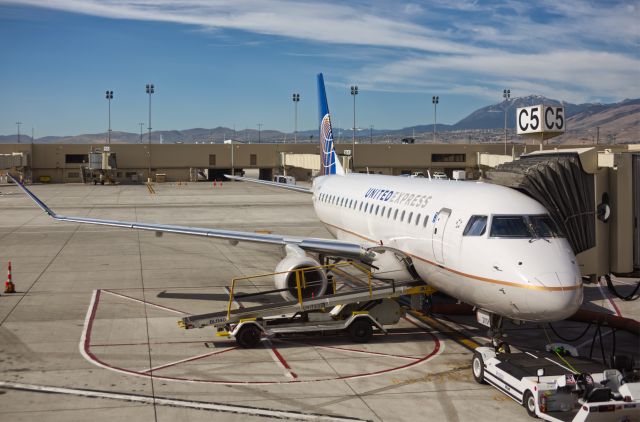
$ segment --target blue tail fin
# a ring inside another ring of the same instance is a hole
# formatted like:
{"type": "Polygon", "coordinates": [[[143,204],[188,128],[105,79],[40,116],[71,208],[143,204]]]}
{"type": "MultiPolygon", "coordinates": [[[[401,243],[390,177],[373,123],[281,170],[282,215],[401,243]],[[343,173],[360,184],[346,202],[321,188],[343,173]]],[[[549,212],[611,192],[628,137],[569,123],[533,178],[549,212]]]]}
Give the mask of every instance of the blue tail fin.
{"type": "Polygon", "coordinates": [[[345,173],[343,168],[339,161],[338,157],[335,151],[330,116],[322,72],[317,76],[319,105],[319,131],[321,151],[321,167],[320,171],[321,175],[327,175],[331,174],[344,175],[345,173]]]}

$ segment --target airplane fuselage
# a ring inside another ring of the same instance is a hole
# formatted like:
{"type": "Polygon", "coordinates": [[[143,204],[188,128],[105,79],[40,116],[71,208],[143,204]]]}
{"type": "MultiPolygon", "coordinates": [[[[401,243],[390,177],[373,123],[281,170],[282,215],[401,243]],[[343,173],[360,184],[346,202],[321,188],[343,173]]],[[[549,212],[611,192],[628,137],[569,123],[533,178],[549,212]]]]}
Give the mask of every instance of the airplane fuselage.
{"type": "MultiPolygon", "coordinates": [[[[570,317],[582,303],[582,282],[576,259],[567,240],[547,226],[548,212],[542,205],[525,195],[505,187],[477,182],[434,180],[390,176],[349,174],[344,176],[324,176],[314,179],[313,200],[316,213],[321,221],[336,238],[396,249],[410,257],[420,278],[440,290],[466,303],[512,319],[532,321],[554,321],[570,317]]],[[[379,266],[378,276],[383,278],[406,279],[409,275],[399,270],[392,253],[386,253],[374,265],[379,266]]]]}

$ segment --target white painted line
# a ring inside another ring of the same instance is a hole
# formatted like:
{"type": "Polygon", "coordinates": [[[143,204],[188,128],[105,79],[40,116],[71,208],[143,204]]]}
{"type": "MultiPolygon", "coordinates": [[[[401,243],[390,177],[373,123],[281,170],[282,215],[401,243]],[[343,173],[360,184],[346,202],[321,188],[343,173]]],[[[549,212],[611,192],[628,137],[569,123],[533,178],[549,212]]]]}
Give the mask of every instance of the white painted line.
{"type": "MultiPolygon", "coordinates": [[[[234,304],[236,305],[238,309],[243,309],[244,307],[245,306],[234,298],[233,303],[234,304]]],[[[223,289],[227,294],[231,295],[230,289],[229,288],[225,286],[223,289]]]]}
{"type": "Polygon", "coordinates": [[[232,348],[225,349],[194,356],[173,362],[157,366],[150,369],[144,369],[137,372],[148,373],[169,367],[177,365],[183,363],[201,359],[206,357],[223,353],[233,350],[237,349],[239,347],[230,347],[232,348]]]}
{"type": "Polygon", "coordinates": [[[160,305],[159,305],[139,299],[128,296],[108,290],[102,290],[103,292],[122,298],[140,303],[146,304],[147,305],[153,307],[171,312],[182,315],[189,315],[188,313],[170,308],[160,305]]]}
{"type": "Polygon", "coordinates": [[[607,306],[612,312],[618,316],[622,316],[620,311],[619,310],[612,297],[604,291],[604,289],[601,283],[601,278],[598,278],[597,285],[600,292],[607,306]]]}
{"type": "Polygon", "coordinates": [[[283,419],[310,421],[344,422],[351,421],[359,422],[364,420],[356,418],[278,410],[245,406],[229,405],[220,403],[193,401],[130,394],[116,393],[104,391],[47,386],[0,381],[0,388],[46,393],[74,395],[82,397],[108,399],[148,404],[213,411],[269,417],[283,419]]]}
{"type": "MultiPolygon", "coordinates": [[[[590,340],[588,340],[574,347],[578,348],[581,348],[586,346],[590,344],[595,340],[592,339],[590,340]]],[[[612,333],[613,332],[612,330],[602,334],[602,337],[606,336],[612,333]]]]}
{"type": "Polygon", "coordinates": [[[407,360],[414,361],[418,361],[422,359],[421,357],[416,357],[400,355],[396,355],[384,353],[362,350],[346,348],[334,346],[326,346],[314,343],[294,342],[295,341],[279,340],[287,343],[301,345],[323,349],[333,350],[341,352],[360,354],[364,354],[373,356],[384,357],[407,360]]]}
{"type": "Polygon", "coordinates": [[[267,339],[262,340],[264,347],[269,351],[270,355],[276,364],[283,369],[285,376],[290,379],[293,380],[297,379],[297,373],[293,372],[291,368],[286,361],[273,345],[271,341],[267,339]]]}
{"type": "Polygon", "coordinates": [[[574,373],[574,371],[567,367],[547,357],[544,358],[544,359],[566,370],[572,373],[574,373]]]}

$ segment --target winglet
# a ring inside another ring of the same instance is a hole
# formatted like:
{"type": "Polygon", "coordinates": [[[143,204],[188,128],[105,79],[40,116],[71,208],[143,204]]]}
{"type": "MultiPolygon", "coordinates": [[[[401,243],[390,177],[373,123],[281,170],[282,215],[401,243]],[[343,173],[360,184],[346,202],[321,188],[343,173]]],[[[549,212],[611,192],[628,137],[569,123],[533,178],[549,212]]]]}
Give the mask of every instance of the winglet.
{"type": "Polygon", "coordinates": [[[8,177],[15,183],[19,186],[21,190],[25,193],[45,212],[50,216],[54,218],[57,217],[56,213],[52,211],[49,207],[36,196],[19,181],[15,178],[8,172],[8,177]]]}
{"type": "Polygon", "coordinates": [[[321,175],[327,175],[331,174],[344,175],[345,173],[343,168],[339,161],[338,157],[335,151],[333,139],[331,122],[323,76],[321,72],[317,76],[319,107],[319,132],[321,151],[321,175]]]}

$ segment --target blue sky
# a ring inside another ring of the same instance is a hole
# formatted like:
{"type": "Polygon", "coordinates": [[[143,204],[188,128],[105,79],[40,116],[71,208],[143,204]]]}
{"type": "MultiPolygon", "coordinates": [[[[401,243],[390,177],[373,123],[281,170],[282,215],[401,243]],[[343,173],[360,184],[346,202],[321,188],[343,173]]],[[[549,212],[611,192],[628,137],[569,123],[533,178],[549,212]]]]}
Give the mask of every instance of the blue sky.
{"type": "Polygon", "coordinates": [[[143,87],[150,81],[157,87],[152,100],[152,127],[156,130],[225,126],[238,130],[258,127],[293,132],[294,109],[291,93],[299,92],[298,130],[317,128],[316,72],[324,72],[334,126],[351,127],[353,102],[348,87],[356,83],[360,89],[356,100],[357,126],[363,128],[391,129],[433,122],[432,95],[439,95],[438,123],[454,123],[479,107],[502,101],[502,88],[510,88],[513,97],[535,94],[572,102],[611,102],[640,97],[640,1],[495,1],[439,0],[419,2],[369,0],[341,1],[219,0],[0,0],[0,134],[16,134],[16,121],[23,122],[21,131],[28,134],[34,126],[36,137],[104,132],[107,127],[107,103],[103,91],[113,90],[112,129],[137,133],[140,122],[148,122],[148,100],[143,87]]]}

